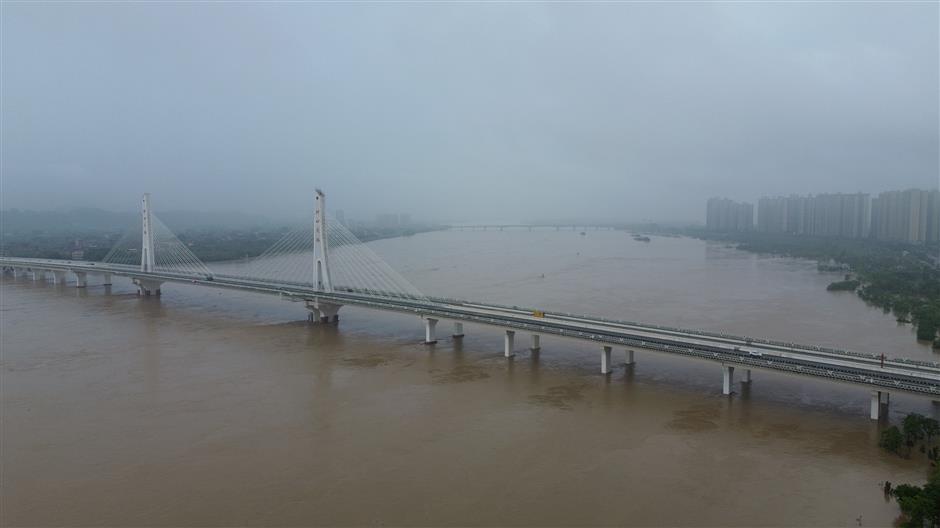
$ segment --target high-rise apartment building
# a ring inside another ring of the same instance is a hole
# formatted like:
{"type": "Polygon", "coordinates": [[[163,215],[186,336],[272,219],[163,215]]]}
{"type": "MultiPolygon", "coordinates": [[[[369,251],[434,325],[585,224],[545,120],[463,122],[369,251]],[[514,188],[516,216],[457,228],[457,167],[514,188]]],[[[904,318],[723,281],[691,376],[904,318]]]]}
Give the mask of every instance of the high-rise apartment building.
{"type": "Polygon", "coordinates": [[[786,233],[798,235],[835,236],[854,238],[868,237],[870,227],[870,200],[868,194],[827,194],[812,196],[764,197],[760,199],[758,207],[758,230],[762,232],[775,233],[786,233]]]}
{"type": "MultiPolygon", "coordinates": [[[[940,190],[909,189],[909,190],[881,192],[874,200],[866,193],[845,194],[841,193],[811,196],[763,197],[758,201],[757,230],[761,232],[827,237],[872,238],[910,243],[940,242],[940,190]]],[[[743,218],[753,218],[753,207],[749,204],[738,203],[727,199],[712,198],[708,201],[707,222],[709,230],[730,231],[751,229],[752,221],[743,218]],[[735,220],[737,214],[742,220],[735,220]]]]}
{"type": "Polygon", "coordinates": [[[714,231],[750,231],[753,227],[753,204],[736,202],[726,198],[712,198],[707,201],[706,216],[706,225],[709,230],[714,231]]]}
{"type": "Polygon", "coordinates": [[[757,229],[762,232],[777,233],[783,233],[788,231],[788,207],[787,198],[781,197],[761,197],[758,203],[758,218],[757,229]]]}
{"type": "Polygon", "coordinates": [[[940,240],[940,191],[934,190],[909,189],[902,191],[894,191],[882,192],[872,203],[872,235],[878,239],[914,243],[935,242],[940,240]]]}

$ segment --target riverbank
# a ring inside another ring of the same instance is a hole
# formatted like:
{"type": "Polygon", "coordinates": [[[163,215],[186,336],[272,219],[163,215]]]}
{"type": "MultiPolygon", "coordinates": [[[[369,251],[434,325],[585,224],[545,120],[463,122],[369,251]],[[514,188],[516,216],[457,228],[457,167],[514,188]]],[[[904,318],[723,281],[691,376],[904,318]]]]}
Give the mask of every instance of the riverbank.
{"type": "Polygon", "coordinates": [[[846,271],[846,276],[841,280],[831,283],[827,289],[831,291],[852,291],[866,302],[880,308],[886,313],[892,313],[900,323],[910,323],[916,326],[916,336],[919,341],[932,342],[935,349],[940,348],[940,271],[934,262],[937,246],[919,246],[863,239],[826,238],[750,232],[744,233],[719,233],[688,229],[684,230],[669,230],[670,235],[678,233],[700,239],[725,242],[741,250],[757,253],[816,260],[821,271],[846,271]]]}

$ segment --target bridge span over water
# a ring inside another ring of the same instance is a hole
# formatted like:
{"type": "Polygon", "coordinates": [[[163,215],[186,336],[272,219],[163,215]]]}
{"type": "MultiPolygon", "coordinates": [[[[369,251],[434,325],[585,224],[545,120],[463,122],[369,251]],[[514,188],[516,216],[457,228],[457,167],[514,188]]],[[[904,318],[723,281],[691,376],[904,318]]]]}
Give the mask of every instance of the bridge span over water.
{"type": "Polygon", "coordinates": [[[159,294],[164,282],[264,293],[303,303],[314,322],[338,323],[340,307],[348,305],[414,315],[423,321],[427,345],[437,342],[438,322],[447,321],[453,325],[451,335],[456,339],[463,337],[465,323],[497,327],[504,331],[504,356],[512,358],[518,333],[530,334],[529,350],[540,351],[542,335],[596,343],[599,348],[601,374],[611,373],[613,348],[623,349],[626,365],[634,365],[636,349],[712,362],[721,368],[723,394],[732,395],[735,370],[743,371],[741,383],[751,383],[751,371],[772,371],[852,385],[870,391],[870,418],[879,419],[891,393],[915,394],[940,402],[940,364],[935,363],[857,353],[823,347],[601,318],[590,316],[455,299],[423,296],[392,271],[347,233],[329,229],[324,206],[324,195],[318,190],[312,232],[287,235],[243,274],[213,273],[164,228],[151,213],[149,195],[143,196],[140,246],[99,262],[0,257],[0,267],[17,277],[28,275],[33,280],[45,280],[48,273],[56,284],[63,284],[72,276],[76,287],[86,287],[88,274],[102,276],[104,284],[111,284],[115,276],[131,278],[141,295],[159,294]],[[330,255],[333,250],[342,256],[346,273],[341,282],[334,281],[330,255]],[[137,261],[126,263],[128,253],[137,261]]]}

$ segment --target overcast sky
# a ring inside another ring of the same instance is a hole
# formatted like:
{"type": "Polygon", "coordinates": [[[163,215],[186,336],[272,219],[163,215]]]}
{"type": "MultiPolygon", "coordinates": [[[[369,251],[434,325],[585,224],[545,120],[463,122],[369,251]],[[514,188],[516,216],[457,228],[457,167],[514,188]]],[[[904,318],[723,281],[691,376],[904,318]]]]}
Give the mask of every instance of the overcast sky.
{"type": "Polygon", "coordinates": [[[940,153],[938,3],[462,4],[164,3],[2,3],[2,207],[38,209],[87,206],[130,211],[143,191],[152,192],[156,209],[236,210],[285,218],[311,208],[314,186],[325,188],[330,206],[364,219],[381,212],[410,212],[419,219],[450,221],[574,218],[702,222],[705,198],[716,195],[752,201],[765,194],[877,191],[908,187],[937,188],[940,153]]]}

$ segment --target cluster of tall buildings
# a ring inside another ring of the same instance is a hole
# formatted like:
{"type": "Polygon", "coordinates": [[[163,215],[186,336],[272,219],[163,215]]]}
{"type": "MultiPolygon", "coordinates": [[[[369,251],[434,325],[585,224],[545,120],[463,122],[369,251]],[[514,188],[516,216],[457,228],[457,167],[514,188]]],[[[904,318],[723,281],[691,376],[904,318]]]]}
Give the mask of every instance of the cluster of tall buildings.
{"type": "Polygon", "coordinates": [[[836,236],[850,238],[863,238],[869,236],[871,221],[871,200],[868,194],[843,194],[839,193],[810,196],[764,197],[759,200],[757,230],[761,232],[817,236],[836,236]]]}
{"type": "Polygon", "coordinates": [[[747,231],[753,228],[754,218],[754,208],[753,204],[740,202],[736,202],[726,198],[710,198],[707,203],[706,222],[709,229],[715,231],[747,231]]]}
{"type": "Polygon", "coordinates": [[[915,242],[934,242],[940,240],[940,191],[908,190],[884,192],[872,201],[872,213],[871,222],[872,236],[879,239],[915,242]]]}
{"type": "MultiPolygon", "coordinates": [[[[935,242],[940,240],[940,190],[911,190],[883,192],[873,199],[866,193],[845,194],[841,193],[810,196],[762,197],[758,203],[756,230],[760,232],[829,237],[868,238],[914,243],[935,242]]],[[[747,231],[755,228],[754,224],[746,219],[747,215],[737,211],[749,211],[753,218],[753,208],[751,204],[734,202],[727,199],[711,198],[707,205],[706,224],[710,231],[747,231]],[[738,213],[745,219],[740,222],[728,222],[738,213]]]]}

